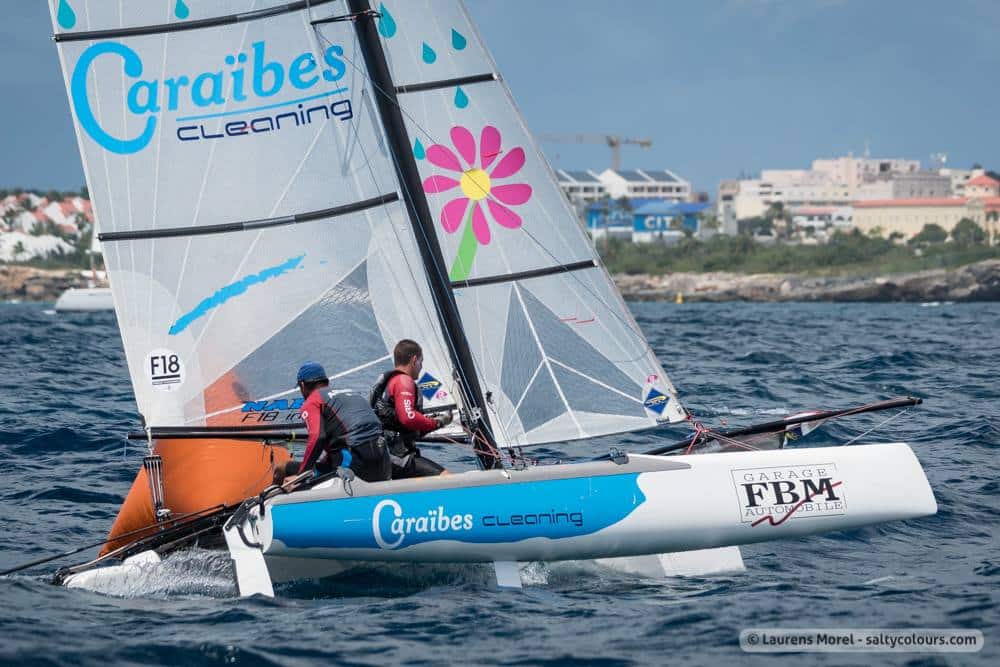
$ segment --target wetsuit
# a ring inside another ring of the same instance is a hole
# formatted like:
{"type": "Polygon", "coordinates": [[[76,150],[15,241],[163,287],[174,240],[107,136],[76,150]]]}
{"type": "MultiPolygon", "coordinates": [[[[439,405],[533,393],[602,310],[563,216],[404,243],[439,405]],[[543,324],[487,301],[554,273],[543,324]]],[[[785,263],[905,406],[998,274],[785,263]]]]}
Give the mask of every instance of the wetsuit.
{"type": "Polygon", "coordinates": [[[415,444],[421,436],[440,427],[436,421],[422,414],[423,399],[411,377],[402,371],[393,370],[381,375],[371,391],[370,403],[382,425],[392,462],[392,478],[397,479],[439,475],[446,469],[422,455],[415,444]]]}
{"type": "Polygon", "coordinates": [[[365,481],[389,480],[391,471],[387,449],[380,440],[382,429],[378,419],[362,396],[354,392],[333,390],[328,386],[316,388],[303,403],[301,413],[308,430],[307,446],[299,472],[305,472],[315,466],[318,472],[329,472],[345,464],[365,481]]]}

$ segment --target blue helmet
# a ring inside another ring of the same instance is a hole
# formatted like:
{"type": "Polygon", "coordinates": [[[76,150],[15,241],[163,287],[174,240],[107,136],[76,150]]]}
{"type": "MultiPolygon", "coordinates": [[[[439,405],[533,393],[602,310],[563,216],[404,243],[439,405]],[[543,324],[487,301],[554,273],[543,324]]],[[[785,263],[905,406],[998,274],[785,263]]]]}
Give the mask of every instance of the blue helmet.
{"type": "Polygon", "coordinates": [[[322,365],[316,362],[306,362],[298,369],[297,376],[297,382],[308,382],[327,379],[327,375],[322,365]]]}

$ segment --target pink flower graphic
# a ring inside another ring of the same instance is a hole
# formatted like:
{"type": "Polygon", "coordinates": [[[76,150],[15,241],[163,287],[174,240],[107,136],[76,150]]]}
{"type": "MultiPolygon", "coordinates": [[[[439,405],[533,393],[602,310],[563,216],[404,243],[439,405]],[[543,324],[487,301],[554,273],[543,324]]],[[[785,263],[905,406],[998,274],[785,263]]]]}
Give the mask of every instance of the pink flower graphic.
{"type": "Polygon", "coordinates": [[[429,176],[422,184],[426,193],[441,193],[459,188],[464,196],[457,196],[442,207],[440,220],[443,228],[449,233],[455,233],[465,220],[465,228],[450,275],[453,281],[464,280],[469,275],[478,245],[488,245],[493,237],[484,209],[488,210],[494,221],[501,226],[510,229],[518,229],[523,223],[521,217],[508,207],[524,204],[532,196],[532,187],[523,183],[496,184],[496,181],[513,177],[525,165],[525,152],[520,146],[503,153],[503,157],[497,161],[497,157],[501,155],[501,135],[495,127],[485,126],[480,135],[478,163],[475,138],[467,128],[455,125],[449,133],[455,149],[439,144],[431,145],[426,152],[427,159],[437,167],[460,174],[459,179],[442,175],[429,176]]]}

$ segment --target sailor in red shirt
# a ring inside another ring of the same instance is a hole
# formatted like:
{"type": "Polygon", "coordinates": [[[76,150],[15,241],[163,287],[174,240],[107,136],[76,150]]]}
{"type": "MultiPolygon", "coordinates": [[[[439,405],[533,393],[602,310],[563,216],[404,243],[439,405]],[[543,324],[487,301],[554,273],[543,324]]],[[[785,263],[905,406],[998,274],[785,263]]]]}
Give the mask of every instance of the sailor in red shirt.
{"type": "Polygon", "coordinates": [[[453,419],[450,412],[440,417],[431,418],[422,414],[423,400],[415,382],[422,370],[423,354],[418,343],[404,338],[394,348],[394,369],[381,375],[373,387],[369,402],[381,422],[392,462],[392,479],[440,475],[444,471],[443,467],[421,455],[415,443],[423,436],[450,423],[453,419]]]}

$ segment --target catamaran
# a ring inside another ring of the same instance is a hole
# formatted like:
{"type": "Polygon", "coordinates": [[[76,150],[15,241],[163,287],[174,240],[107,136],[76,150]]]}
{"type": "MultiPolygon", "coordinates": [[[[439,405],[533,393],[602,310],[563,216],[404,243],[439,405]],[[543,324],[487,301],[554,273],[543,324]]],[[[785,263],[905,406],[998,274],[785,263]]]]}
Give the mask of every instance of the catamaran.
{"type": "Polygon", "coordinates": [[[53,24],[88,184],[94,200],[125,354],[143,426],[136,434],[150,449],[97,560],[61,571],[60,582],[83,586],[122,567],[153,561],[171,549],[221,538],[232,555],[239,593],[273,595],[273,582],[333,574],[358,561],[493,562],[500,585],[519,585],[518,562],[588,559],[628,567],[682,553],[739,555],[738,545],[842,530],[936,513],[934,494],[914,453],[903,443],[815,448],[783,447],[788,440],[833,417],[919,402],[903,399],[842,411],[805,413],[738,431],[715,431],[693,421],[577,221],[460,0],[280,0],[163,0],[156,2],[50,0],[53,24]],[[479,469],[432,478],[366,483],[344,471],[273,487],[272,469],[290,460],[289,443],[303,435],[293,371],[306,359],[322,361],[334,388],[367,391],[402,337],[423,344],[426,370],[418,384],[431,409],[457,409],[461,431],[443,437],[469,445],[479,469]],[[642,455],[614,449],[597,459],[546,465],[531,461],[531,448],[554,443],[563,451],[585,451],[577,441],[685,423],[696,426],[692,436],[642,455]]]}

